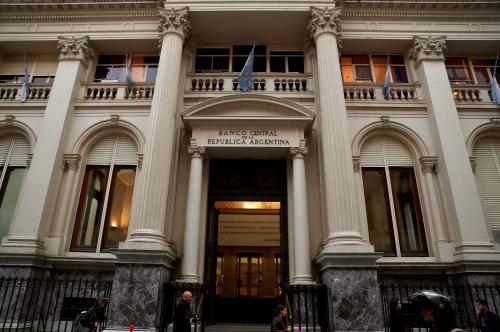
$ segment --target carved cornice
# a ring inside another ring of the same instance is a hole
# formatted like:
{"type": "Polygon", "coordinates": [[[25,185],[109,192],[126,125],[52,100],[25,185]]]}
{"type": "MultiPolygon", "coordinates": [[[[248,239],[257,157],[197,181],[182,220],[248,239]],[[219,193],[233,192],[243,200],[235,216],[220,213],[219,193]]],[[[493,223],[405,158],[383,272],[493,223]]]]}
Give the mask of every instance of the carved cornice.
{"type": "Polygon", "coordinates": [[[340,8],[330,7],[311,7],[311,11],[310,20],[307,29],[308,34],[311,40],[315,40],[320,34],[328,32],[333,34],[339,38],[341,34],[341,19],[340,21],[341,12],[340,8]]]}
{"type": "Polygon", "coordinates": [[[76,154],[64,154],[63,159],[63,163],[62,168],[65,172],[67,170],[71,170],[75,171],[78,170],[81,157],[80,155],[76,154]]]}
{"type": "Polygon", "coordinates": [[[437,158],[437,157],[430,156],[428,157],[421,157],[420,160],[421,165],[421,169],[423,173],[434,173],[434,174],[439,172],[439,164],[437,158]]]}
{"type": "Polygon", "coordinates": [[[415,36],[414,39],[413,45],[408,52],[409,57],[415,60],[417,65],[423,60],[444,60],[444,56],[443,51],[446,50],[446,39],[444,36],[434,37],[429,36],[425,37],[415,36]]]}
{"type": "Polygon", "coordinates": [[[80,60],[83,64],[87,64],[88,60],[93,57],[93,51],[89,44],[89,39],[88,35],[83,37],[59,37],[57,48],[60,50],[60,60],[80,60]]]}
{"type": "Polygon", "coordinates": [[[163,8],[159,9],[159,15],[160,19],[158,28],[160,40],[160,43],[165,35],[171,33],[175,33],[181,36],[185,40],[189,39],[191,32],[191,24],[189,20],[189,10],[188,6],[187,7],[177,9],[173,8],[163,8]]]}

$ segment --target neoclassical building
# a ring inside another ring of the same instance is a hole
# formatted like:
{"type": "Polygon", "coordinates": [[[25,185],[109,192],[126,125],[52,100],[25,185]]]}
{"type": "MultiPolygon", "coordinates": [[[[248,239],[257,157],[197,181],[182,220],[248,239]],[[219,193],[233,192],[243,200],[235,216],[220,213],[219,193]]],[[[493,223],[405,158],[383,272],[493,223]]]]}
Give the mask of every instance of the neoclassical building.
{"type": "Polygon", "coordinates": [[[84,278],[113,281],[109,329],[128,326],[127,310],[135,312],[138,326],[154,331],[157,324],[158,291],[163,282],[207,283],[213,290],[215,322],[247,322],[249,313],[228,317],[232,305],[258,309],[278,299],[283,284],[326,284],[334,318],[330,331],[383,330],[379,288],[381,281],[429,281],[497,284],[500,280],[500,107],[491,101],[495,59],[500,48],[500,3],[496,1],[294,1],[187,1],[176,0],[4,1],[0,3],[0,274],[5,277],[42,278],[84,278]],[[241,92],[237,78],[255,44],[252,91],[241,92]],[[25,101],[21,97],[26,65],[30,90],[25,101]],[[388,74],[390,84],[384,97],[384,80],[388,74]]]}

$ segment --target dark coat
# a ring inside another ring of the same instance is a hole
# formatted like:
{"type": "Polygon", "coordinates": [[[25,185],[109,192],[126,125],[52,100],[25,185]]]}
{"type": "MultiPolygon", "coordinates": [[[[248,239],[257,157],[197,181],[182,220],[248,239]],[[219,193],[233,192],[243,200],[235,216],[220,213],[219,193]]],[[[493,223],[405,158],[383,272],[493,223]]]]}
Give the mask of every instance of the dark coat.
{"type": "Polygon", "coordinates": [[[272,319],[271,330],[271,332],[282,332],[287,330],[287,327],[285,323],[280,315],[278,315],[272,319]]]}
{"type": "Polygon", "coordinates": [[[176,306],[174,314],[173,325],[173,332],[191,332],[191,320],[194,316],[192,312],[190,307],[190,303],[183,300],[176,306]]]}
{"type": "Polygon", "coordinates": [[[106,319],[105,313],[99,311],[97,304],[94,307],[89,309],[82,314],[77,319],[76,325],[74,331],[78,332],[83,331],[97,331],[95,324],[97,322],[101,325],[106,319]]]}
{"type": "Polygon", "coordinates": [[[478,315],[478,322],[480,327],[480,331],[483,332],[496,332],[500,331],[500,324],[499,317],[495,314],[489,311],[485,311],[487,312],[480,312],[478,315]]]}

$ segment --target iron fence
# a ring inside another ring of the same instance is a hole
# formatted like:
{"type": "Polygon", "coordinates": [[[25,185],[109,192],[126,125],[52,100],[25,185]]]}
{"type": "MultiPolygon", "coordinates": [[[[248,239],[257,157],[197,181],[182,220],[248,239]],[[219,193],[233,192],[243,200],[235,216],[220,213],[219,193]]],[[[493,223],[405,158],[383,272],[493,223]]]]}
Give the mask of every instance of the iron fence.
{"type": "Polygon", "coordinates": [[[164,282],[160,290],[160,310],[158,328],[159,332],[167,332],[169,325],[173,323],[174,314],[176,306],[182,301],[182,294],[186,291],[192,292],[192,300],[191,304],[193,313],[198,318],[193,320],[194,326],[194,331],[191,332],[205,332],[205,313],[204,309],[207,296],[207,284],[175,282],[164,282]]]}
{"type": "Polygon", "coordinates": [[[398,284],[388,285],[382,284],[380,288],[382,300],[385,331],[390,331],[390,321],[391,315],[390,302],[398,298],[402,304],[401,317],[404,321],[406,325],[414,331],[430,331],[424,322],[420,319],[419,315],[411,310],[410,303],[410,295],[418,291],[425,290],[433,290],[450,296],[452,303],[451,303],[456,313],[456,321],[459,327],[467,331],[478,331],[479,328],[475,304],[476,299],[483,299],[487,301],[489,309],[493,312],[497,313],[500,308],[500,285],[466,285],[430,284],[421,285],[415,284],[411,285],[407,284],[398,284]]]}
{"type": "Polygon", "coordinates": [[[79,313],[93,306],[96,298],[101,297],[111,297],[112,281],[69,280],[43,279],[0,278],[0,331],[71,331],[73,321],[79,313]]]}
{"type": "Polygon", "coordinates": [[[310,332],[314,332],[318,331],[325,332],[329,331],[330,319],[333,317],[328,303],[328,288],[324,285],[285,285],[282,287],[285,302],[290,311],[289,313],[292,332],[301,331],[310,332]]]}

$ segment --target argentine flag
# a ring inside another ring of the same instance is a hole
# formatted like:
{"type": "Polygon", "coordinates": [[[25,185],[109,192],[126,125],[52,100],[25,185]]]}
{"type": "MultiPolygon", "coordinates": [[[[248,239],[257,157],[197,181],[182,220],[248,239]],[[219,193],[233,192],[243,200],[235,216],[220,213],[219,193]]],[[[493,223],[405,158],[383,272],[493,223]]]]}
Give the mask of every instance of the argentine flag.
{"type": "Polygon", "coordinates": [[[496,75],[497,63],[498,57],[495,61],[495,64],[492,79],[491,94],[492,100],[495,104],[500,105],[500,88],[498,83],[496,79],[496,75]]]}
{"type": "Polygon", "coordinates": [[[382,89],[383,95],[385,100],[389,100],[390,94],[390,66],[389,61],[388,59],[386,72],[383,84],[383,91],[382,89]]]}
{"type": "Polygon", "coordinates": [[[254,55],[255,45],[254,45],[246,62],[242,70],[238,76],[238,83],[241,91],[246,92],[248,92],[252,90],[252,79],[253,69],[254,55]]]}
{"type": "Polygon", "coordinates": [[[27,62],[26,55],[24,55],[24,77],[21,90],[20,93],[20,100],[21,102],[25,102],[28,98],[29,94],[29,85],[28,80],[29,82],[28,67],[27,62]]]}
{"type": "Polygon", "coordinates": [[[127,53],[126,55],[126,69],[125,80],[129,88],[135,83],[132,77],[132,75],[129,66],[129,58],[127,53]]]}

